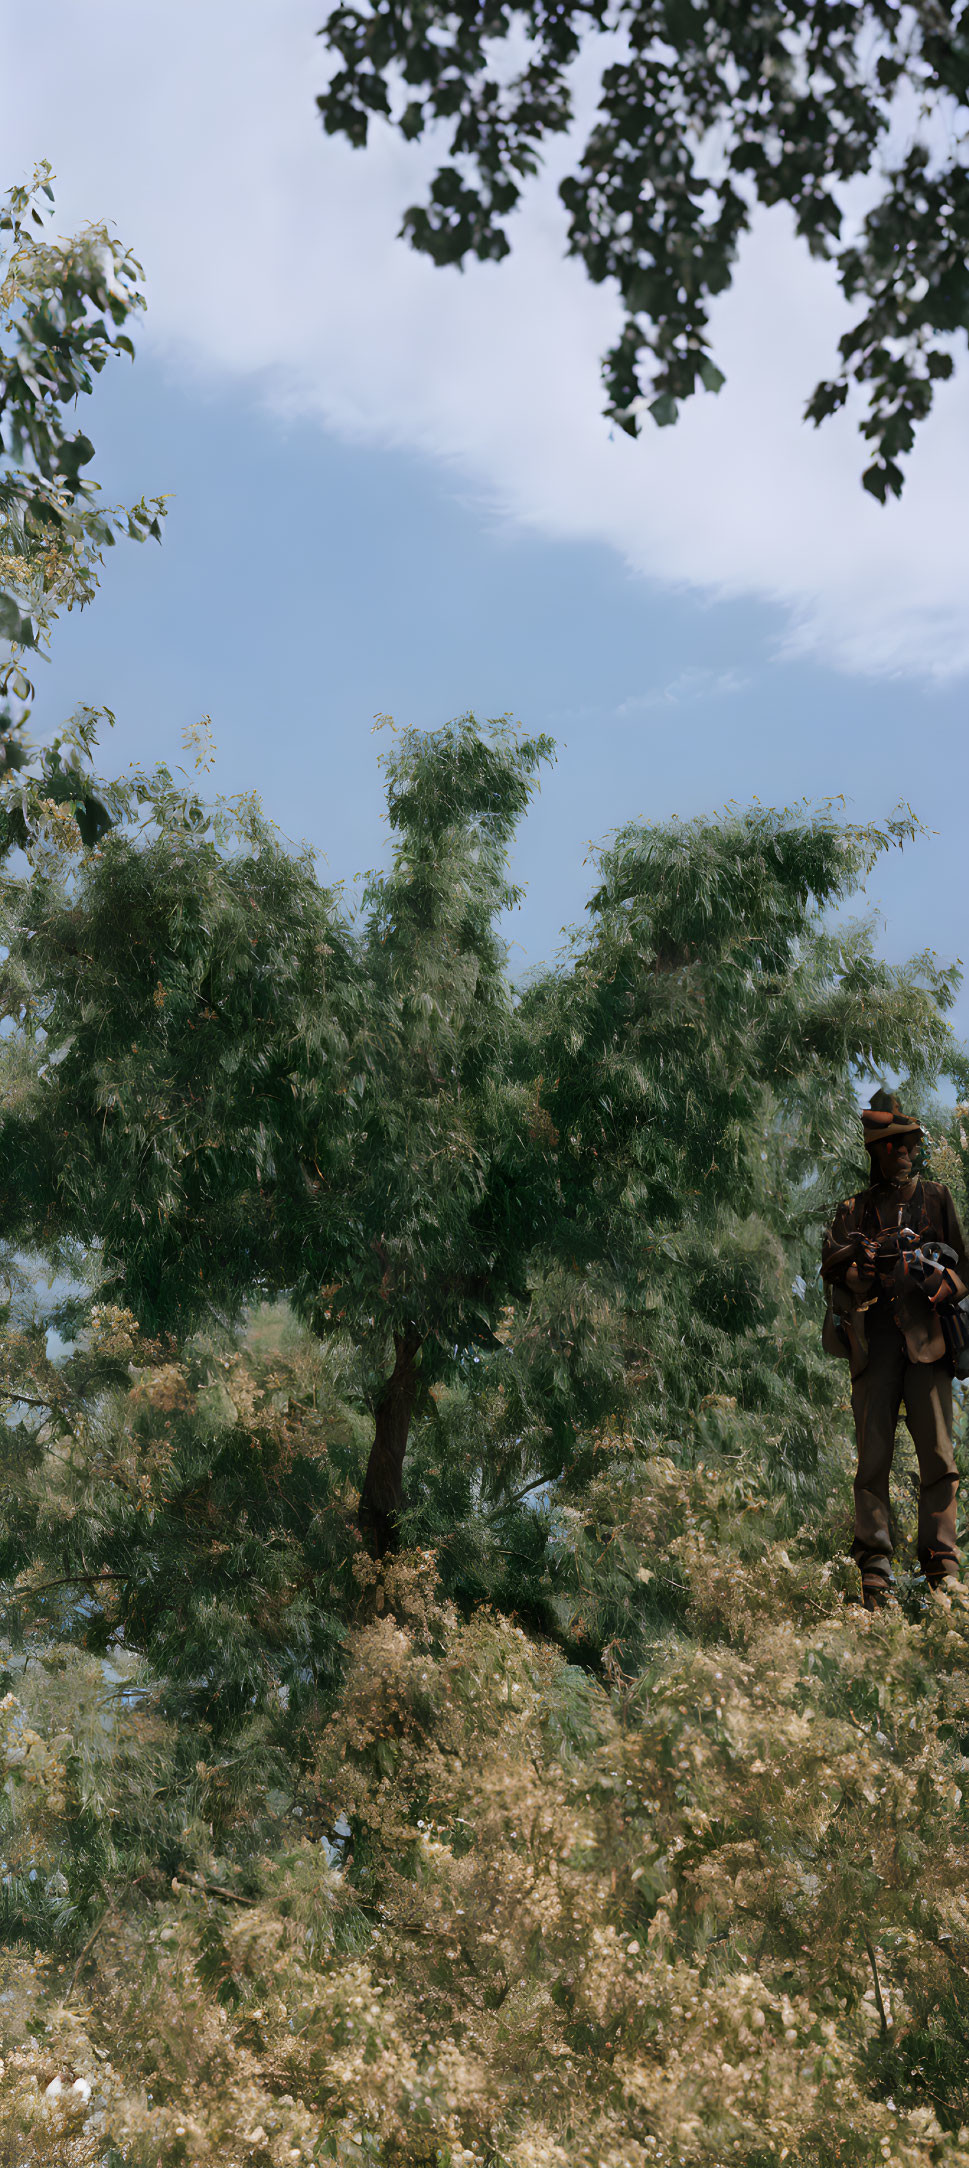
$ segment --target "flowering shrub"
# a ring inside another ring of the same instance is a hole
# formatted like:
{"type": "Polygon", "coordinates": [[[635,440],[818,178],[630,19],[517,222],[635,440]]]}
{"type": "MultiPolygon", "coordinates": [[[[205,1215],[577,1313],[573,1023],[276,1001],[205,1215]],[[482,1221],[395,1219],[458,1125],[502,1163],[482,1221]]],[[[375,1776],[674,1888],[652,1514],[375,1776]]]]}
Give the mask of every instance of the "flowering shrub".
{"type": "MultiPolygon", "coordinates": [[[[179,1779],[176,1740],[153,1720],[183,1820],[177,1872],[157,1858],[110,1903],[78,1968],[66,1932],[43,1953],[7,1946],[2,1988],[9,2043],[0,2084],[3,2124],[32,2168],[92,2168],[95,2161],[262,2168],[298,2161],[523,2168],[746,2161],[969,2163],[964,2043],[969,1901],[964,1742],[969,1744],[969,1625],[942,1602],[913,1617],[847,1609],[827,1579],[767,1546],[740,1615],[731,1567],[696,1536],[723,1511],[723,1472],[693,1471],[675,1518],[674,1477],[653,1464],[644,1516],[667,1513],[685,1624],[660,1633],[636,1673],[597,1678],[508,1619],[483,1610],[464,1621],[439,1593],[434,1556],[415,1552],[380,1568],[360,1554],[344,1685],[268,1830],[254,1799],[240,1800],[213,1842],[206,1816],[206,1770],[179,1779]]],[[[74,1742],[40,1723],[52,1679],[36,1661],[4,1704],[6,1856],[31,1843],[49,1889],[83,1832],[84,1786],[74,1742]]],[[[140,1715],[128,1714],[128,1736],[102,1734],[100,1781],[108,1817],[121,1815],[140,1715]]],[[[636,1546],[629,1469],[619,1461],[626,1545],[636,1546]]],[[[666,1571],[652,1531],[640,1571],[666,1571]]]]}
{"type": "MultiPolygon", "coordinates": [[[[259,1313],[238,1343],[151,1344],[103,1309],[79,1353],[56,1372],[31,1336],[6,1336],[6,1372],[53,1413],[5,1432],[11,1529],[35,1527],[82,1584],[67,1591],[23,1567],[0,1684],[0,2041],[0,2160],[28,2168],[283,2168],[283,2163],[410,2168],[719,2168],[731,2163],[969,2168],[969,1619],[907,1573],[915,1527],[899,1487],[900,1609],[870,1617],[855,1602],[845,1551],[851,1456],[837,1410],[804,1482],[791,1484],[780,1419],[718,1391],[666,1436],[645,1404],[576,1441],[580,1476],[537,1505],[469,1515],[450,1538],[376,1564],[358,1541],[351,1509],[368,1430],[352,1403],[352,1368],[338,1373],[280,1311],[259,1313]],[[509,1600],[511,1557],[521,1559],[519,1601],[509,1600]]],[[[426,1420],[447,1427],[464,1475],[502,1421],[504,1387],[484,1377],[476,1400],[444,1392],[426,1420]]]]}

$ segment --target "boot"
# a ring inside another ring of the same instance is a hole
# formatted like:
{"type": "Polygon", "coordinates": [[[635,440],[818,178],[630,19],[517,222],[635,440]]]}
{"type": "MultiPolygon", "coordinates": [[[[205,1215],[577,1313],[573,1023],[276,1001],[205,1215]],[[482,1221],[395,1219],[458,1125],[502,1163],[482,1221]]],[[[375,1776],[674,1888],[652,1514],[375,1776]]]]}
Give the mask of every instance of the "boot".
{"type": "Polygon", "coordinates": [[[881,1610],[897,1602],[896,1585],[889,1561],[885,1559],[865,1560],[862,1566],[862,1598],[865,1609],[869,1611],[881,1610]]]}

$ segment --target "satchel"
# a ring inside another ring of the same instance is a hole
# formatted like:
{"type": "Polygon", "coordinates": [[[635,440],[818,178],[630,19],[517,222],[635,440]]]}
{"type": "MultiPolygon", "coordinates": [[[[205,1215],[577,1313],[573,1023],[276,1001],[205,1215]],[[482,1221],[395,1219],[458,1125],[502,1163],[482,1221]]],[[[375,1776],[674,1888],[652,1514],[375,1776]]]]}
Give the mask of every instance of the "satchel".
{"type": "Polygon", "coordinates": [[[917,1284],[935,1278],[939,1284],[928,1297],[943,1344],[940,1354],[948,1362],[954,1376],[960,1379],[969,1378],[969,1296],[957,1297],[951,1268],[958,1262],[956,1251],[946,1244],[927,1242],[909,1258],[900,1259],[895,1276],[900,1289],[908,1278],[917,1284]],[[951,1291],[946,1294],[946,1281],[951,1291]]]}
{"type": "Polygon", "coordinates": [[[959,1379],[969,1378],[969,1296],[960,1300],[939,1306],[937,1313],[946,1347],[946,1352],[954,1376],[959,1379]]]}

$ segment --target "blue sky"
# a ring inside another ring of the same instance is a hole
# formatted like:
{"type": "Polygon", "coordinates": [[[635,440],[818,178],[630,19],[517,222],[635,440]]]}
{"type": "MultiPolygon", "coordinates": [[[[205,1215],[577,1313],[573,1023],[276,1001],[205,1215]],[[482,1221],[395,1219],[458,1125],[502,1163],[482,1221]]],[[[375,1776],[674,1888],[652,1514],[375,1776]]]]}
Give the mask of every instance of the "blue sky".
{"type": "Polygon", "coordinates": [[[860,449],[849,425],[815,438],[796,418],[840,326],[839,302],[773,227],[758,235],[721,327],[730,385],[674,431],[616,444],[599,418],[595,360],[610,330],[609,301],[561,261],[561,237],[546,193],[523,223],[520,259],[463,279],[432,272],[392,239],[415,178],[391,146],[367,163],[319,137],[311,101],[322,63],[308,0],[278,5],[95,0],[83,11],[55,0],[41,22],[0,22],[0,101],[9,180],[45,154],[57,167],[59,224],[107,215],[146,261],[150,309],[135,366],[113,365],[98,391],[92,428],[107,494],[173,493],[164,547],[114,551],[94,608],[60,628],[36,719],[53,727],[79,700],[113,707],[119,719],[106,759],[179,758],[182,730],[210,712],[219,754],[211,783],[224,791],[257,787],[280,825],[324,851],[330,877],[350,879],[382,854],[376,712],[427,727],[465,709],[514,715],[557,738],[560,758],[522,832],[517,869],[528,895],[511,929],[521,967],[550,953],[590,889],[585,846],[624,819],[710,811],[730,799],[784,804],[845,795],[848,817],[877,820],[907,798],[934,834],[881,865],[870,890],[892,958],[930,945],[948,958],[965,946],[964,792],[969,576],[964,498],[969,410],[960,387],[929,432],[904,503],[884,513],[859,491],[860,449]],[[125,82],[110,131],[96,116],[125,82]]]}

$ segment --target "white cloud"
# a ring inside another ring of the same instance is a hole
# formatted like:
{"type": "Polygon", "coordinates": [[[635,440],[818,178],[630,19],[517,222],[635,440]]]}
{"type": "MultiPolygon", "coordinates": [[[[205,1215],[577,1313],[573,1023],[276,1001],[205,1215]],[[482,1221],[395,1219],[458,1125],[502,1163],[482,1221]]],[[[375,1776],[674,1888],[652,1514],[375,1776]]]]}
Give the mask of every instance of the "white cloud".
{"type": "Polygon", "coordinates": [[[913,461],[903,502],[881,509],[859,489],[863,449],[847,416],[814,433],[798,417],[817,376],[828,372],[845,316],[829,273],[789,243],[783,214],[764,220],[750,243],[737,285],[718,310],[718,356],[730,379],[720,398],[699,397],[674,430],[611,439],[599,413],[598,357],[615,324],[614,302],[562,256],[563,225],[549,185],[519,222],[519,247],[506,265],[440,274],[394,239],[401,207],[418,192],[425,157],[378,135],[365,157],[322,137],[312,105],[326,62],[313,34],[327,11],[322,0],[139,0],[53,0],[0,22],[0,114],[10,179],[43,154],[57,167],[60,220],[109,215],[149,268],[149,342],[178,366],[252,382],[270,402],[307,414],[348,435],[420,449],[478,488],[495,513],[555,536],[599,540],[618,550],[636,573],[725,597],[758,597],[784,606],[788,653],[813,651],[851,671],[949,675],[969,668],[969,529],[963,507],[969,459],[969,384],[946,387],[913,461]]]}

